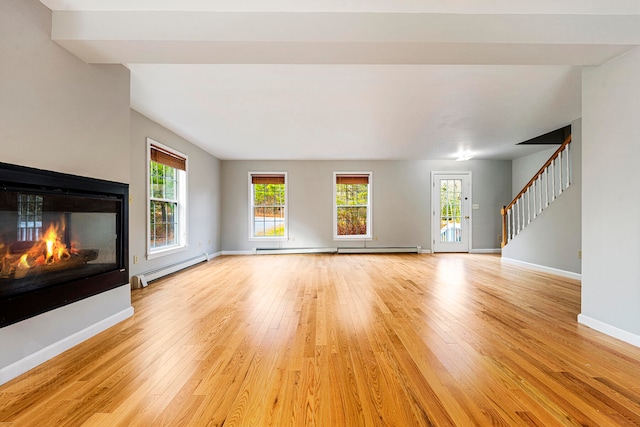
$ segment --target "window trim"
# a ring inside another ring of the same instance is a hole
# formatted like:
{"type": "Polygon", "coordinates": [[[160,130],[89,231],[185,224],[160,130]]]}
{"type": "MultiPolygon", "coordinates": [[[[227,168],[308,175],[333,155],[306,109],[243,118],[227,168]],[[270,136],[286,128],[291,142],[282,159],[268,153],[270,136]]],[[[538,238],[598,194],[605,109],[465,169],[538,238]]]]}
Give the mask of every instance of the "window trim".
{"type": "Polygon", "coordinates": [[[287,241],[289,238],[289,221],[288,206],[289,202],[288,189],[289,188],[287,172],[279,171],[275,172],[271,171],[248,171],[248,229],[249,241],[287,241]],[[255,236],[254,204],[253,206],[254,199],[252,177],[255,175],[273,175],[284,176],[285,193],[284,214],[284,224],[285,228],[283,236],[255,236]]]}
{"type": "Polygon", "coordinates": [[[147,137],[146,158],[146,218],[146,258],[149,260],[183,251],[188,248],[188,223],[187,219],[188,197],[188,156],[151,138],[147,137]],[[176,189],[178,194],[178,203],[177,210],[179,231],[178,236],[178,244],[158,249],[152,249],[150,240],[151,228],[150,208],[151,200],[151,178],[150,176],[151,150],[152,145],[173,155],[184,159],[185,170],[175,168],[182,178],[178,180],[178,188],[176,189]]]}
{"type": "Polygon", "coordinates": [[[333,191],[333,240],[340,241],[348,240],[368,241],[373,240],[373,217],[372,213],[373,199],[373,175],[372,171],[334,171],[332,183],[333,191]],[[337,183],[337,177],[343,175],[367,175],[369,188],[368,192],[367,211],[367,235],[338,235],[337,225],[338,207],[336,202],[337,194],[336,181],[337,183]]]}

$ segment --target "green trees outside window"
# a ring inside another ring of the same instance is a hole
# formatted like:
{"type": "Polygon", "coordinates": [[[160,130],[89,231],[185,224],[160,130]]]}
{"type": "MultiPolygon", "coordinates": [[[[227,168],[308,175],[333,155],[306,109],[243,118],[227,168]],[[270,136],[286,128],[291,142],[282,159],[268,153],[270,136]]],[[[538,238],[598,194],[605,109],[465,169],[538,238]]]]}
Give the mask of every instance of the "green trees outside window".
{"type": "Polygon", "coordinates": [[[178,198],[177,192],[178,186],[177,182],[178,172],[175,168],[151,160],[150,165],[150,246],[152,249],[178,245],[178,198]]]}
{"type": "Polygon", "coordinates": [[[440,197],[441,214],[440,219],[441,234],[439,239],[443,242],[456,242],[461,241],[461,223],[462,217],[461,213],[462,201],[462,181],[458,179],[441,180],[440,197]]]}
{"type": "Polygon", "coordinates": [[[367,230],[368,188],[368,184],[336,184],[337,225],[337,232],[338,236],[367,235],[367,230]]]}
{"type": "Polygon", "coordinates": [[[335,221],[336,237],[357,237],[370,238],[370,174],[335,174],[335,221]]]}
{"type": "Polygon", "coordinates": [[[286,237],[286,178],[285,174],[251,174],[251,193],[252,213],[251,223],[252,230],[251,237],[286,237]]]}
{"type": "Polygon", "coordinates": [[[149,153],[149,183],[148,206],[149,211],[148,240],[148,255],[163,252],[167,249],[176,249],[186,246],[186,208],[187,158],[186,156],[147,138],[149,153]]]}

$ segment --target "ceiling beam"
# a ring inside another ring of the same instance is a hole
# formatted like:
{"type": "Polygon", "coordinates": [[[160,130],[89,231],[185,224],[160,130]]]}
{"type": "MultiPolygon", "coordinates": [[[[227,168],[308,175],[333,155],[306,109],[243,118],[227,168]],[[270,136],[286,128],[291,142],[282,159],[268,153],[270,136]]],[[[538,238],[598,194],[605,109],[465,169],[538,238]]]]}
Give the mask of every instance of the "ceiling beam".
{"type": "Polygon", "coordinates": [[[640,45],[640,15],[605,16],[601,15],[531,15],[401,13],[184,12],[53,11],[52,39],[88,63],[201,63],[362,64],[447,64],[598,65],[640,45]]]}

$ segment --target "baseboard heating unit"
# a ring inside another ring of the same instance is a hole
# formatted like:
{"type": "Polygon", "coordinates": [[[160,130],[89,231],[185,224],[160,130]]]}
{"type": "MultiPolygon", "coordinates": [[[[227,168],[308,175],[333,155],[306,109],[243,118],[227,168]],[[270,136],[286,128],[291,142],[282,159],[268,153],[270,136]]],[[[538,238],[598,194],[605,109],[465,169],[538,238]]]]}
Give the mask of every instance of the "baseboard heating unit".
{"type": "Polygon", "coordinates": [[[320,248],[256,248],[254,252],[258,255],[286,254],[297,254],[332,253],[337,253],[338,248],[334,247],[324,247],[320,248]]]}
{"type": "Polygon", "coordinates": [[[312,254],[316,253],[335,254],[359,254],[382,253],[421,253],[421,249],[420,245],[415,247],[333,247],[311,248],[256,248],[255,253],[259,255],[288,254],[312,254]]]}
{"type": "Polygon", "coordinates": [[[148,286],[148,283],[152,281],[202,262],[208,261],[214,257],[209,254],[203,253],[195,257],[182,261],[155,269],[149,271],[141,274],[135,275],[131,277],[131,288],[133,289],[142,288],[148,286]]]}
{"type": "Polygon", "coordinates": [[[349,254],[357,254],[380,253],[421,253],[421,249],[420,245],[415,247],[348,247],[338,248],[338,253],[349,254]]]}

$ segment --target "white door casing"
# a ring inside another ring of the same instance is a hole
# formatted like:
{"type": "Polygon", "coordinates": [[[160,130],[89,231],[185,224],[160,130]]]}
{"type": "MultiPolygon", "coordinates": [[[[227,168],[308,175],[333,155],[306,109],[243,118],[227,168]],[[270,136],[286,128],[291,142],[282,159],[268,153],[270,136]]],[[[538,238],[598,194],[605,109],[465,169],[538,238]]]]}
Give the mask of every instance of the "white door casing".
{"type": "Polygon", "coordinates": [[[432,208],[431,216],[432,244],[432,252],[469,252],[471,247],[471,228],[472,224],[471,217],[471,172],[431,172],[432,208]]]}

